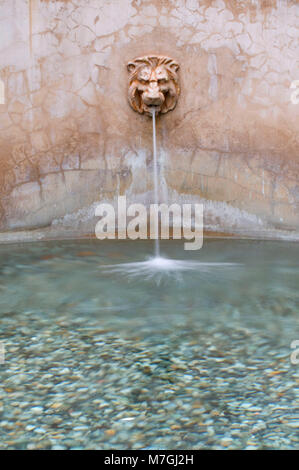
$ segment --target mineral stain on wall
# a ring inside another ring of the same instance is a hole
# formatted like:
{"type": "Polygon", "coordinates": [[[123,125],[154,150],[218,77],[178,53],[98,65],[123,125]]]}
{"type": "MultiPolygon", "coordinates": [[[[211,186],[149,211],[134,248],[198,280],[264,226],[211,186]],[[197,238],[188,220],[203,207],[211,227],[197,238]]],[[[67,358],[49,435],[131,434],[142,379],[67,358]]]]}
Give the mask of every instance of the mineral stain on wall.
{"type": "Polygon", "coordinates": [[[180,64],[181,97],[175,110],[157,120],[162,201],[204,201],[207,222],[213,229],[250,232],[256,223],[256,230],[262,233],[265,228],[299,233],[299,147],[298,128],[299,106],[292,99],[292,83],[298,79],[298,35],[299,3],[293,0],[244,1],[230,0],[171,0],[167,1],[109,0],[103,2],[96,0],[57,1],[51,0],[0,0],[0,218],[1,231],[56,225],[64,221],[92,220],[90,227],[94,226],[92,207],[98,201],[114,201],[118,195],[126,194],[129,200],[147,203],[151,200],[152,183],[151,128],[150,118],[133,113],[127,102],[127,62],[135,57],[151,53],[164,54],[175,58],[180,64]]]}
{"type": "Polygon", "coordinates": [[[0,78],[0,105],[3,104],[5,104],[5,87],[4,83],[0,78]]]}

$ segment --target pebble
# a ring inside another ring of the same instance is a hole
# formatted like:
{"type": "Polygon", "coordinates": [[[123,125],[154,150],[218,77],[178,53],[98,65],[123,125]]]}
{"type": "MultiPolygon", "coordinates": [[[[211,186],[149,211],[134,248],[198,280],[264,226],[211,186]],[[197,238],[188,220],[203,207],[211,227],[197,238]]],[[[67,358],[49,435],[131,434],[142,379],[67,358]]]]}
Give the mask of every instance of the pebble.
{"type": "Polygon", "coordinates": [[[38,415],[43,413],[43,411],[44,411],[42,407],[36,406],[37,407],[32,407],[31,409],[31,413],[34,414],[38,415]]]}
{"type": "Polygon", "coordinates": [[[298,430],[299,432],[299,421],[288,421],[290,422],[286,422],[286,424],[287,426],[298,430]]]}

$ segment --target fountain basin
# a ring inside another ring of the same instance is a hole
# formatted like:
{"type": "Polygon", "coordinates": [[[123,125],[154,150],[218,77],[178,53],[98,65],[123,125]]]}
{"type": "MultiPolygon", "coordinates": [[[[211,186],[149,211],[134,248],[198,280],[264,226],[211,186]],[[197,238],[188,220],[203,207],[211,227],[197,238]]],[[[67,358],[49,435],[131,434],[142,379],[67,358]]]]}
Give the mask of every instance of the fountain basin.
{"type": "Polygon", "coordinates": [[[292,342],[299,338],[298,315],[298,284],[299,280],[298,245],[290,243],[218,240],[207,241],[201,251],[190,254],[183,251],[181,243],[175,241],[161,242],[162,258],[148,261],[161,276],[159,284],[155,277],[131,276],[119,271],[107,270],[107,266],[142,262],[153,250],[152,242],[100,241],[83,241],[45,242],[22,245],[12,245],[9,254],[6,247],[0,246],[1,262],[0,339],[5,345],[5,363],[0,365],[2,413],[0,417],[1,433],[0,448],[46,448],[119,449],[290,448],[298,448],[297,420],[293,413],[297,403],[298,366],[291,363],[292,342]],[[179,258],[178,263],[197,263],[196,269],[177,271],[170,259],[179,258]],[[16,415],[15,402],[23,411],[16,415]]]}

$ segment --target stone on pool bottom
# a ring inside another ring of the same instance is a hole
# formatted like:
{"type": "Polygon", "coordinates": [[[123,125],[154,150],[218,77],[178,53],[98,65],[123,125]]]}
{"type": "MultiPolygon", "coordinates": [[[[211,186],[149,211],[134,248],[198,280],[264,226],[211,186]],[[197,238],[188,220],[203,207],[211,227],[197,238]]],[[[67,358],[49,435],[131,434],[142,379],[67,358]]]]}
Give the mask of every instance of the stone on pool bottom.
{"type": "Polygon", "coordinates": [[[0,448],[10,449],[58,448],[113,449],[290,448],[298,448],[298,418],[295,412],[298,405],[298,367],[290,362],[291,342],[299,338],[298,321],[298,249],[296,244],[215,240],[205,243],[204,248],[191,256],[184,252],[182,244],[175,242],[162,244],[163,254],[170,258],[206,263],[238,263],[227,270],[183,272],[180,279],[166,276],[157,284],[154,279],[132,278],[116,272],[102,272],[103,265],[140,262],[151,254],[152,245],[148,243],[82,241],[78,242],[53,242],[22,246],[0,247],[1,255],[0,339],[5,343],[5,363],[0,366],[0,448]]]}

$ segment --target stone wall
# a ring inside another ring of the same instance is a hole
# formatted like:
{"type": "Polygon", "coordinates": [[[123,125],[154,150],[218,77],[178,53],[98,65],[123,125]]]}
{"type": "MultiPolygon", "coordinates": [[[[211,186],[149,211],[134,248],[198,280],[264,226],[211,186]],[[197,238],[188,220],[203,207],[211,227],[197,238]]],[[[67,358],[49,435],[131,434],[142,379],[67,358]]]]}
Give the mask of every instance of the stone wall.
{"type": "Polygon", "coordinates": [[[205,228],[233,233],[263,233],[267,231],[283,230],[290,234],[299,234],[299,107],[295,80],[299,80],[298,64],[299,4],[296,0],[10,0],[0,0],[0,231],[53,227],[62,233],[64,226],[75,232],[91,231],[94,226],[94,207],[97,201],[114,201],[118,195],[126,194],[129,201],[151,202],[152,193],[151,121],[149,117],[137,114],[129,106],[127,100],[128,75],[126,65],[132,58],[150,53],[164,54],[175,58],[180,64],[181,97],[175,110],[157,119],[157,135],[160,161],[161,201],[205,201],[205,228]]]}

